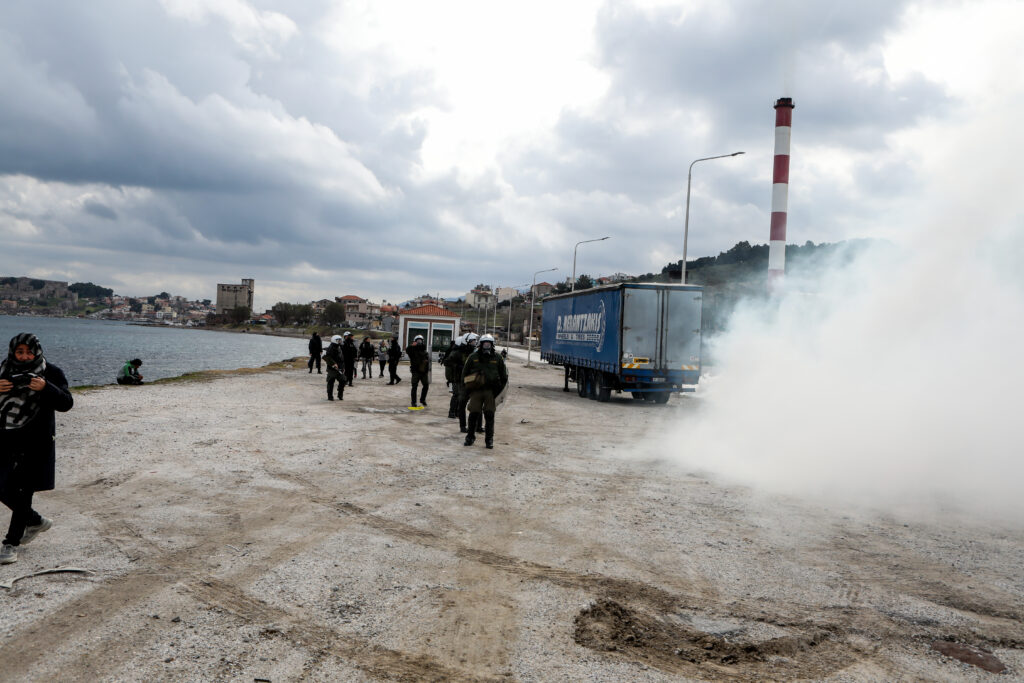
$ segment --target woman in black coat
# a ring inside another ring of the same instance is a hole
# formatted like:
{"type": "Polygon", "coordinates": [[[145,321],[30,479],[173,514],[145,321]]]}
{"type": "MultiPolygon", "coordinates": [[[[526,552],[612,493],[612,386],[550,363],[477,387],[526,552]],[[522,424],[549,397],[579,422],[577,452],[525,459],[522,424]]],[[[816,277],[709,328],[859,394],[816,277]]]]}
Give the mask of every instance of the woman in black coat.
{"type": "Polygon", "coordinates": [[[0,549],[0,565],[17,561],[17,548],[52,526],[52,522],[32,509],[32,498],[35,491],[53,490],[55,475],[55,411],[65,412],[71,409],[73,402],[64,373],[57,367],[46,362],[39,341],[34,335],[25,333],[11,339],[6,360],[0,362],[0,501],[12,510],[11,525],[0,549]]]}

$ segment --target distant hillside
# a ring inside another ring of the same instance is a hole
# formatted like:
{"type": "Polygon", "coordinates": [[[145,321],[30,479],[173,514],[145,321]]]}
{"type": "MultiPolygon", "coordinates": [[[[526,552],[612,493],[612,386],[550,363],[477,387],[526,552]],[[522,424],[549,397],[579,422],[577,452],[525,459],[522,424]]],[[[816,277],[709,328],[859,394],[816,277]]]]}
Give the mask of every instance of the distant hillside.
{"type": "MultiPolygon", "coordinates": [[[[752,245],[745,240],[716,256],[709,256],[687,261],[687,283],[705,286],[703,326],[710,334],[723,327],[730,313],[740,299],[764,296],[768,290],[768,245],[752,245]]],[[[834,267],[848,263],[869,247],[879,244],[878,240],[857,239],[840,242],[816,244],[809,241],[802,245],[786,245],[786,272],[797,273],[825,267],[834,267]]],[[[660,273],[649,273],[633,278],[633,282],[678,282],[680,278],[680,262],[676,261],[663,267],[660,273]]]]}

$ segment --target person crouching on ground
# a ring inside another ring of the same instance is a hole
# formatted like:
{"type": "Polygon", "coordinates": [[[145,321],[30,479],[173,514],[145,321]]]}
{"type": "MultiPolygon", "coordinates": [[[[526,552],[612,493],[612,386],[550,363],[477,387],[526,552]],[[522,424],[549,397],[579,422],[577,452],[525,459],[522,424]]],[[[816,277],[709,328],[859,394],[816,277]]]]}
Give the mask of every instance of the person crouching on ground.
{"type": "Polygon", "coordinates": [[[125,363],[122,367],[116,379],[118,385],[139,385],[143,384],[143,376],[138,371],[143,363],[141,359],[136,358],[125,363]]]}
{"type": "Polygon", "coordinates": [[[9,529],[0,549],[0,565],[16,562],[18,549],[52,526],[51,520],[43,517],[31,507],[34,492],[54,489],[55,474],[55,411],[66,412],[72,408],[73,402],[64,373],[58,367],[46,362],[38,339],[33,334],[19,334],[10,341],[7,358],[0,363],[0,501],[12,511],[9,529]]]}
{"type": "Polygon", "coordinates": [[[423,407],[427,407],[426,396],[429,388],[431,359],[422,335],[417,335],[412,343],[405,349],[410,361],[410,368],[412,377],[411,392],[411,407],[417,407],[417,386],[422,382],[422,389],[420,395],[419,402],[423,407]]]}
{"type": "Polygon", "coordinates": [[[466,362],[463,372],[463,382],[470,395],[468,403],[469,417],[469,424],[464,446],[471,446],[475,441],[475,432],[480,423],[481,415],[485,418],[485,448],[493,448],[495,409],[496,411],[495,397],[499,395],[507,383],[508,377],[504,361],[495,350],[493,337],[488,333],[480,338],[479,349],[470,355],[466,362]]]}
{"type": "Polygon", "coordinates": [[[332,401],[334,400],[333,393],[334,386],[337,381],[338,386],[337,393],[338,400],[343,400],[343,395],[346,382],[346,378],[344,374],[344,358],[342,350],[342,337],[339,335],[335,335],[331,338],[331,342],[324,354],[323,358],[327,366],[327,373],[326,377],[327,387],[327,398],[332,401]]]}

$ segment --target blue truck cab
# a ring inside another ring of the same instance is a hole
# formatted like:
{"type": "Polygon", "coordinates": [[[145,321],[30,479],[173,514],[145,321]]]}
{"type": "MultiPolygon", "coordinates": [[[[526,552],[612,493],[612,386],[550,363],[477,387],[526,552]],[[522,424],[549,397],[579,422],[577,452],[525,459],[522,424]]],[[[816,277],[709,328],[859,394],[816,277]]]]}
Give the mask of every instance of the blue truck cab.
{"type": "Polygon", "coordinates": [[[565,390],[569,391],[569,381],[575,381],[578,395],[608,402],[612,392],[629,391],[634,399],[665,403],[672,393],[695,390],[701,372],[701,322],[702,288],[698,286],[654,283],[624,283],[547,297],[542,304],[541,360],[565,366],[565,390]]]}

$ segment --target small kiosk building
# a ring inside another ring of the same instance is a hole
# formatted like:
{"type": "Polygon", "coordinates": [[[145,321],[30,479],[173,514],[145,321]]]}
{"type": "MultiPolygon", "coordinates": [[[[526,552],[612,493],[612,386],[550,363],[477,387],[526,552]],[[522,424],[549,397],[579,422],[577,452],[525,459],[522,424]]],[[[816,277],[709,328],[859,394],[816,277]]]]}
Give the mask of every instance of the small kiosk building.
{"type": "Polygon", "coordinates": [[[422,335],[431,351],[433,359],[437,361],[438,353],[448,348],[450,341],[460,334],[460,315],[436,305],[425,305],[400,312],[397,334],[399,343],[403,351],[417,335],[422,335]]]}

